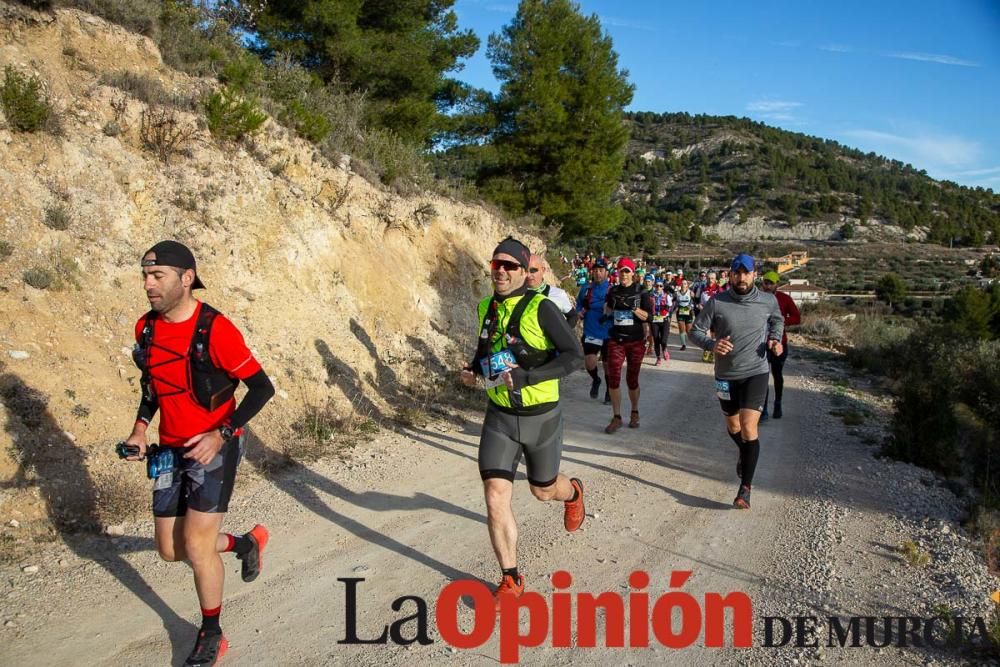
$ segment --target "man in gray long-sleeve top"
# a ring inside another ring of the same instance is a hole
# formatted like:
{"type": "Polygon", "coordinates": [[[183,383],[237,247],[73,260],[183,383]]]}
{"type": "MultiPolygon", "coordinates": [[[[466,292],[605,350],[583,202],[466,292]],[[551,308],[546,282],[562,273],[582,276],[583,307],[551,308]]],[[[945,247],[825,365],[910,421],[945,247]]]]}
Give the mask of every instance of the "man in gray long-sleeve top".
{"type": "Polygon", "coordinates": [[[742,253],[735,257],[731,265],[730,289],[719,293],[706,304],[694,322],[691,337],[703,350],[715,352],[716,393],[726,418],[727,432],[739,449],[737,474],[742,480],[733,506],[748,510],[752,482],[760,451],[758,424],[766,399],[769,369],[767,350],[780,356],[784,321],[777,300],[773,295],[758,289],[754,283],[756,275],[754,259],[749,255],[742,253]]]}

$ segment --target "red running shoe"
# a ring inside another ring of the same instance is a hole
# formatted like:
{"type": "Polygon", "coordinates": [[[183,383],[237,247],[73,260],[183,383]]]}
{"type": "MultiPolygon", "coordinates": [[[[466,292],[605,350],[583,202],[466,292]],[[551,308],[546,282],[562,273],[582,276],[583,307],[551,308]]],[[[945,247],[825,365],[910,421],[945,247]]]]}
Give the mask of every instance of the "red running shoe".
{"type": "Polygon", "coordinates": [[[564,518],[564,527],[569,532],[573,532],[580,528],[585,519],[584,490],[582,481],[577,478],[571,478],[570,482],[576,492],[577,496],[576,500],[569,501],[565,501],[564,518]]]}

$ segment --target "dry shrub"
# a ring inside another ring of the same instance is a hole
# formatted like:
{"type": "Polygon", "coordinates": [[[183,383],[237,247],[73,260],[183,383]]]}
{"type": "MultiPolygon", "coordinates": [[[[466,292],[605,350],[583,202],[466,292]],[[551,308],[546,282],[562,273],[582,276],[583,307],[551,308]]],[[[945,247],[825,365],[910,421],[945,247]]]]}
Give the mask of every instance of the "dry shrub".
{"type": "Polygon", "coordinates": [[[119,71],[117,72],[107,72],[101,75],[100,83],[120,90],[128,95],[149,105],[174,107],[179,109],[190,110],[194,108],[193,101],[191,97],[168,92],[158,79],[143,74],[130,71],[119,71]]]}
{"type": "Polygon", "coordinates": [[[63,231],[68,229],[71,223],[71,219],[69,211],[63,204],[50,207],[45,210],[44,222],[45,226],[51,229],[63,231]]]}
{"type": "Polygon", "coordinates": [[[94,504],[98,520],[102,525],[117,524],[146,517],[148,513],[149,497],[149,484],[144,474],[144,464],[127,465],[125,471],[116,466],[112,469],[103,469],[93,473],[94,495],[94,504]]]}
{"type": "Polygon", "coordinates": [[[798,331],[803,334],[809,336],[819,339],[830,341],[840,341],[844,339],[845,335],[843,324],[838,320],[832,317],[824,316],[805,317],[798,331]]]}
{"type": "Polygon", "coordinates": [[[149,107],[143,111],[141,119],[140,136],[144,147],[153,152],[164,162],[169,161],[170,157],[184,149],[196,133],[197,128],[184,122],[176,111],[162,107],[149,107]]]}

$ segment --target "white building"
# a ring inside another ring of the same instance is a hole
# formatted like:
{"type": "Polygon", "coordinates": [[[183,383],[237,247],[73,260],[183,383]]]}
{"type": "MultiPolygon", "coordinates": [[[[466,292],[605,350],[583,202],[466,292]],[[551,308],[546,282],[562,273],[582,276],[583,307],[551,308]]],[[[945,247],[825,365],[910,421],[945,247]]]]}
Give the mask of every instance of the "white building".
{"type": "Polygon", "coordinates": [[[802,279],[792,279],[788,285],[784,285],[777,288],[778,290],[787,294],[792,297],[797,306],[801,307],[805,303],[817,302],[826,298],[827,289],[819,286],[809,284],[808,280],[802,279]]]}

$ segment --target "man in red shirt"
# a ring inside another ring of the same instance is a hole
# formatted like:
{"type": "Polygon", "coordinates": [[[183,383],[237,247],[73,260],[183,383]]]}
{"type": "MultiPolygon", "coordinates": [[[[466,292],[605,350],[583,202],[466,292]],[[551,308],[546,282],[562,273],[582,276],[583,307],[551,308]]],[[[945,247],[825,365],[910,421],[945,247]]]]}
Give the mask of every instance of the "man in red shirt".
{"type": "MultiPolygon", "coordinates": [[[[775,355],[769,348],[767,353],[775,388],[775,397],[772,414],[775,419],[780,419],[782,415],[783,367],[788,355],[787,327],[797,325],[801,322],[800,312],[791,296],[776,289],[780,276],[776,271],[769,271],[762,276],[762,290],[772,294],[776,297],[781,312],[784,318],[785,330],[781,343],[782,355],[775,355]]],[[[765,398],[764,408],[761,419],[768,419],[767,398],[765,398]]]]}
{"type": "Polygon", "coordinates": [[[225,317],[193,297],[192,290],[205,287],[197,275],[194,256],[188,248],[175,241],[161,241],[144,254],[141,263],[145,291],[151,310],[136,322],[135,361],[142,371],[142,396],[136,422],[125,444],[139,449],[129,460],[142,460],[147,454],[147,429],[157,410],[160,414],[159,432],[160,447],[148,454],[159,470],[152,489],[156,547],[165,561],[187,560],[192,567],[203,619],[195,647],[185,664],[189,666],[214,665],[229,646],[219,624],[225,571],[219,553],[233,551],[242,562],[242,579],[250,582],[258,576],[269,534],[265,527],[258,524],[249,532],[239,536],[221,532],[243,448],[242,428],[274,394],[273,385],[247,347],[238,329],[225,317]],[[242,379],[249,390],[237,408],[232,392],[242,379]]]}

